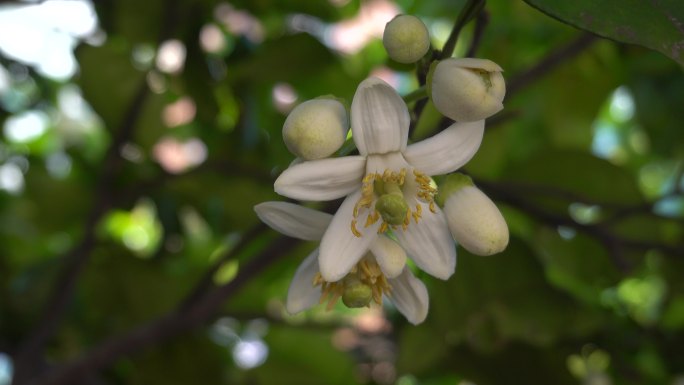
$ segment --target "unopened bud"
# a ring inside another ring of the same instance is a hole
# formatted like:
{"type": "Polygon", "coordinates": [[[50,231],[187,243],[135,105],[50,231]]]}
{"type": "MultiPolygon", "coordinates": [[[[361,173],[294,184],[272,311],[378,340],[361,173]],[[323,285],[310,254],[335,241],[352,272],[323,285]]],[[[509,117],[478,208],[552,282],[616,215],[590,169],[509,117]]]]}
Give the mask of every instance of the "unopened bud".
{"type": "Polygon", "coordinates": [[[447,222],[451,233],[455,240],[467,250],[476,255],[490,255],[503,251],[507,246],[509,239],[508,227],[501,213],[493,202],[480,190],[471,183],[466,182],[471,179],[460,174],[455,174],[447,177],[444,186],[440,188],[440,195],[444,194],[442,200],[444,204],[443,210],[447,218],[447,222]]]}
{"type": "Polygon", "coordinates": [[[283,126],[283,140],[289,151],[295,155],[305,160],[312,160],[327,157],[339,149],[345,141],[349,125],[345,108],[339,101],[331,99],[315,99],[301,103],[290,112],[283,126]]]}
{"type": "Polygon", "coordinates": [[[427,52],[430,46],[429,33],[424,23],[417,17],[410,15],[399,15],[387,23],[383,35],[383,44],[390,58],[400,63],[413,63],[421,59],[427,52]]]}
{"type": "Polygon", "coordinates": [[[505,83],[501,73],[502,69],[495,63],[487,59],[464,58],[451,58],[439,62],[430,76],[431,98],[436,108],[444,115],[456,121],[465,122],[482,120],[498,112],[504,108],[502,102],[505,95],[505,83]]]}

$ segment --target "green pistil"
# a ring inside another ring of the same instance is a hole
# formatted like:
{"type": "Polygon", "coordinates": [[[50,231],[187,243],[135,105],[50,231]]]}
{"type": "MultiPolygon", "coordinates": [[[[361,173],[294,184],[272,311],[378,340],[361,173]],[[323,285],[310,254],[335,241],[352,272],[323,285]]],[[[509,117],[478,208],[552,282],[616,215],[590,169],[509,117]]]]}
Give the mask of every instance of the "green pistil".
{"type": "Polygon", "coordinates": [[[348,275],[344,280],[344,289],[342,297],[342,300],[345,305],[350,308],[361,308],[369,305],[372,298],[372,290],[370,286],[360,281],[356,275],[348,275]]]}
{"type": "Polygon", "coordinates": [[[375,208],[380,214],[385,222],[391,225],[402,225],[409,209],[408,205],[403,198],[403,194],[399,185],[391,182],[385,182],[382,187],[382,194],[376,203],[375,208]]]}

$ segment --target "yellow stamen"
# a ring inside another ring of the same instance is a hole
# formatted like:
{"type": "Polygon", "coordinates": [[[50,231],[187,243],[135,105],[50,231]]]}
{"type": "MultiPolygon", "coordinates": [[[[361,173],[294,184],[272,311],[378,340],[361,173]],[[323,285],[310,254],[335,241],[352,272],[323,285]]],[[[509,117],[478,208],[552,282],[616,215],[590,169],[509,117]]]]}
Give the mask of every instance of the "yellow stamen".
{"type": "MultiPolygon", "coordinates": [[[[393,171],[386,169],[381,173],[377,172],[366,174],[362,181],[361,196],[355,204],[353,210],[353,218],[351,224],[351,231],[357,237],[363,236],[357,226],[360,216],[365,215],[366,219],[362,222],[365,229],[382,219],[381,213],[373,207],[379,196],[389,193],[388,188],[392,188],[393,193],[401,194],[406,180],[407,169],[403,168],[398,171],[393,171]],[[381,191],[376,191],[377,187],[381,191]]],[[[418,186],[416,197],[427,205],[432,213],[436,213],[436,207],[434,203],[434,196],[438,193],[431,178],[418,170],[413,169],[414,180],[418,186]]],[[[407,209],[406,217],[402,222],[391,225],[383,220],[377,231],[380,234],[385,232],[390,228],[395,230],[399,228],[406,230],[411,222],[411,217],[416,224],[422,217],[422,205],[417,203],[415,210],[407,209]]]]}
{"type": "Polygon", "coordinates": [[[357,237],[361,237],[363,235],[357,230],[356,225],[357,224],[356,219],[352,219],[351,224],[351,230],[353,234],[357,237]]]}
{"type": "Polygon", "coordinates": [[[383,222],[378,230],[378,234],[381,234],[387,231],[388,227],[388,224],[385,222],[383,222]]]}
{"type": "Polygon", "coordinates": [[[321,286],[321,294],[319,302],[321,304],[327,301],[326,309],[331,310],[339,299],[344,295],[347,282],[362,282],[370,287],[372,292],[372,301],[378,304],[382,304],[382,294],[389,295],[392,289],[382,271],[376,261],[371,257],[365,257],[353,267],[346,277],[336,282],[328,282],[323,279],[320,272],[315,275],[313,280],[314,286],[321,286]]]}

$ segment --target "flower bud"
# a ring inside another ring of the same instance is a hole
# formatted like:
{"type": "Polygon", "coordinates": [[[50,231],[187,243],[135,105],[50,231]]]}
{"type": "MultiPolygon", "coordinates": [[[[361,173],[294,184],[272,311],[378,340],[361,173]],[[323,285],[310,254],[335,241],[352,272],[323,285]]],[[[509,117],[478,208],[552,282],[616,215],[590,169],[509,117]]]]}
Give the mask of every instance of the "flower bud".
{"type": "Polygon", "coordinates": [[[441,202],[444,204],[443,208],[450,231],[455,240],[467,250],[476,255],[490,255],[503,251],[509,242],[509,232],[504,218],[494,203],[480,190],[474,186],[470,178],[462,174],[453,174],[448,177],[440,189],[441,202]]]}
{"type": "Polygon", "coordinates": [[[451,58],[439,62],[431,75],[430,83],[432,100],[436,108],[444,115],[456,121],[465,122],[482,120],[498,112],[504,108],[502,102],[505,95],[505,83],[501,73],[502,69],[495,63],[487,59],[464,58],[451,58]]]}
{"type": "Polygon", "coordinates": [[[400,63],[413,63],[421,59],[427,52],[430,46],[429,33],[424,23],[417,17],[410,15],[399,15],[387,23],[383,35],[383,44],[390,58],[400,63]]]}
{"type": "Polygon", "coordinates": [[[283,140],[289,151],[295,155],[305,160],[312,160],[327,157],[339,149],[345,141],[349,125],[345,108],[339,101],[331,99],[313,99],[300,104],[292,110],[285,121],[283,128],[283,140]]]}

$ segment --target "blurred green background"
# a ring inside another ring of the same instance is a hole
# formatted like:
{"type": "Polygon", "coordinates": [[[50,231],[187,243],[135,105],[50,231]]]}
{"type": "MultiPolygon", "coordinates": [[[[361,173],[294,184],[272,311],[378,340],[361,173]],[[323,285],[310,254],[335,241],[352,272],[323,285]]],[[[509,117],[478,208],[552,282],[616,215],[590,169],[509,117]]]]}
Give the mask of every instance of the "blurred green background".
{"type": "MultiPolygon", "coordinates": [[[[251,207],[266,200],[284,200],[273,192],[273,181],[293,160],[280,138],[285,116],[298,103],[328,93],[350,101],[358,83],[369,75],[381,76],[404,95],[420,86],[415,67],[389,61],[381,41],[383,25],[399,12],[417,15],[429,26],[434,49],[442,49],[465,2],[449,0],[242,0],[227,2],[206,0],[0,2],[0,384],[22,383],[108,384],[392,384],[404,385],[489,384],[684,384],[684,80],[680,58],[684,6],[672,0],[649,4],[607,1],[597,8],[582,0],[565,7],[550,1],[529,1],[547,13],[612,39],[646,45],[670,55],[594,36],[549,17],[523,1],[490,0],[478,20],[467,25],[461,33],[454,55],[463,56],[470,50],[503,66],[508,88],[504,111],[489,120],[481,149],[465,169],[504,212],[512,238],[503,254],[476,258],[460,248],[456,274],[446,283],[420,274],[430,292],[430,312],[425,323],[413,327],[385,300],[385,307],[352,312],[341,305],[327,313],[322,306],[293,317],[284,312],[284,298],[295,268],[316,244],[289,240],[260,224],[251,207]]],[[[412,140],[435,132],[440,128],[440,117],[428,103],[412,140]]]]}

